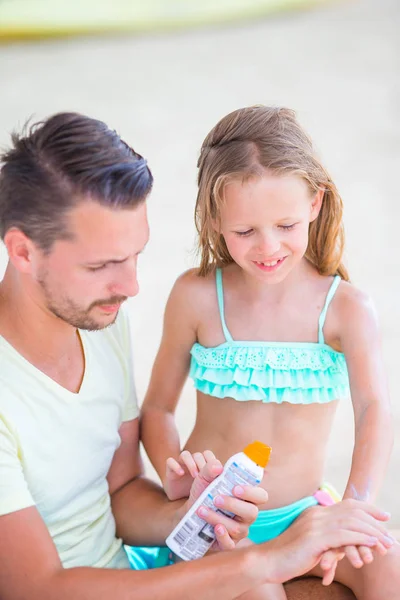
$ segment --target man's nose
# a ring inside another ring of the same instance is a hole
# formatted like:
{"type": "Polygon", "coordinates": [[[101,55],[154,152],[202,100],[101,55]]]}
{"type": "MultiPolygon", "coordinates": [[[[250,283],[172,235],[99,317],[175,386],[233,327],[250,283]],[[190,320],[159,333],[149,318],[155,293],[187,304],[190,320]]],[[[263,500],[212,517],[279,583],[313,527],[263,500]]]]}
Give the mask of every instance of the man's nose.
{"type": "Polygon", "coordinates": [[[137,295],[139,291],[139,285],[137,277],[137,272],[136,268],[130,268],[128,269],[124,269],[119,275],[118,281],[115,281],[112,285],[110,289],[113,295],[131,297],[133,297],[137,295]]]}

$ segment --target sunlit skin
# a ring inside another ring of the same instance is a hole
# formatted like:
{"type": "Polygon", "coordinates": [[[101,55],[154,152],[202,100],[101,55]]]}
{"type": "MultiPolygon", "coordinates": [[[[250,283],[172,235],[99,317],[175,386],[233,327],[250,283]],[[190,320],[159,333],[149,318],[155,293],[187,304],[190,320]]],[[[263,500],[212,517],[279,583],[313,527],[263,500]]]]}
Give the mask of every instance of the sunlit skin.
{"type": "MultiPolygon", "coordinates": [[[[183,448],[175,423],[174,414],[181,391],[190,369],[190,350],[196,341],[210,349],[226,343],[219,313],[214,271],[202,278],[195,269],[183,274],[176,282],[166,306],[163,335],[142,409],[142,437],[146,450],[158,472],[170,497],[182,497],[201,463],[204,449],[211,450],[223,461],[256,439],[272,446],[272,453],[262,485],[268,492],[269,500],[263,507],[267,510],[285,506],[314,494],[323,481],[327,444],[338,402],[304,404],[251,401],[238,401],[228,397],[220,398],[197,392],[197,410],[195,426],[183,448]]],[[[245,180],[232,180],[224,186],[220,219],[215,219],[214,228],[224,238],[233,262],[222,269],[225,320],[233,341],[316,344],[318,340],[318,323],[333,277],[321,275],[305,257],[310,223],[319,216],[324,190],[311,190],[303,179],[295,174],[280,176],[264,170],[263,175],[245,180]]],[[[344,353],[349,371],[355,426],[355,442],[349,478],[343,497],[352,498],[356,489],[357,496],[374,500],[382,483],[392,445],[390,406],[382,357],[379,330],[375,311],[369,297],[347,282],[342,280],[329,307],[323,330],[325,345],[344,353]]],[[[335,576],[357,592],[367,583],[371,590],[369,597],[374,600],[381,583],[376,577],[384,565],[365,548],[348,547],[345,555],[351,562],[341,562],[335,576]],[[354,568],[373,561],[366,580],[357,577],[358,572],[354,568]]],[[[324,583],[330,583],[335,575],[337,554],[328,552],[324,557],[324,583]]],[[[397,573],[399,550],[384,558],[388,574],[397,573]]],[[[282,589],[266,590],[268,600],[284,597],[282,589]]],[[[318,566],[313,573],[322,577],[322,571],[318,566]]]]}
{"type": "Polygon", "coordinates": [[[122,302],[138,293],[137,268],[138,257],[148,241],[149,231],[145,202],[141,203],[138,207],[117,209],[106,207],[95,201],[83,200],[67,215],[68,239],[56,240],[47,254],[17,228],[9,230],[4,239],[10,258],[5,276],[0,286],[0,333],[30,362],[72,391],[78,391],[83,377],[85,367],[83,351],[77,329],[95,330],[104,328],[114,323],[122,302]],[[33,342],[39,331],[45,352],[33,342]]]}
{"type": "MultiPolygon", "coordinates": [[[[324,297],[331,280],[320,277],[304,258],[308,242],[309,223],[318,216],[322,193],[313,194],[303,180],[296,176],[279,177],[267,175],[245,181],[233,181],[224,188],[224,203],[221,210],[221,231],[229,251],[235,262],[223,271],[225,314],[228,328],[235,340],[286,341],[317,341],[317,324],[324,297]],[[278,264],[268,267],[258,263],[273,263],[278,260],[278,264]],[[294,311],[293,296],[298,298],[294,311]]],[[[203,447],[210,448],[224,460],[253,439],[259,439],[272,446],[273,452],[263,484],[270,494],[267,509],[285,505],[315,492],[321,481],[325,455],[321,450],[326,444],[337,404],[304,406],[265,404],[257,401],[239,402],[229,398],[221,400],[197,392],[198,406],[196,425],[186,445],[187,449],[194,452],[203,447]],[[291,459],[282,464],[281,457],[288,456],[288,448],[301,448],[301,452],[290,452],[291,459]],[[304,457],[308,455],[313,457],[305,473],[304,457]],[[290,480],[290,486],[281,484],[290,480]],[[320,424],[315,432],[315,422],[320,424]]],[[[201,318],[198,334],[199,343],[210,348],[224,342],[218,315],[214,305],[206,319],[201,318]]],[[[210,284],[215,285],[213,275],[210,284]]]]}
{"type": "MultiPolygon", "coordinates": [[[[43,374],[71,392],[78,393],[86,369],[84,351],[78,329],[102,329],[114,323],[122,302],[138,293],[137,270],[138,257],[146,245],[149,235],[145,203],[130,209],[107,208],[96,202],[83,199],[66,217],[68,239],[59,239],[46,254],[18,229],[8,230],[4,240],[10,258],[4,278],[0,285],[0,335],[43,374]]],[[[148,545],[160,545],[186,511],[186,503],[169,504],[160,489],[142,477],[142,465],[139,453],[139,427],[137,418],[122,423],[118,432],[121,441],[106,475],[117,535],[126,541],[147,540],[148,545]]],[[[6,555],[2,554],[2,587],[6,598],[26,596],[23,591],[15,591],[14,559],[7,563],[8,558],[22,555],[25,575],[22,579],[35,597],[54,596],[54,588],[64,598],[71,597],[71,583],[67,582],[56,549],[35,506],[1,516],[2,539],[9,540],[6,555]],[[18,527],[27,534],[37,552],[29,552],[25,561],[18,527]],[[39,579],[40,583],[38,588],[28,582],[39,579]]],[[[254,518],[255,505],[265,502],[266,494],[255,488],[248,488],[240,501],[235,497],[226,499],[237,516],[238,522],[213,513],[206,520],[215,527],[221,549],[229,549],[244,536],[248,525],[254,518]]],[[[128,569],[124,570],[117,582],[110,569],[96,569],[104,575],[99,588],[92,596],[110,597],[107,585],[124,598],[132,597],[132,589],[155,589],[153,595],[170,585],[161,574],[141,580],[139,572],[131,578],[128,569]]],[[[70,569],[72,586],[82,598],[86,590],[92,587],[99,577],[91,575],[90,569],[70,569]]],[[[193,500],[222,469],[221,464],[212,458],[192,489],[193,500]]],[[[208,588],[213,587],[218,576],[218,564],[214,566],[215,574],[210,570],[208,588]]],[[[86,423],[89,436],[96,425],[95,421],[86,423]]],[[[180,593],[178,589],[164,594],[168,598],[180,593]]],[[[200,579],[204,583],[204,569],[200,568],[200,579]]],[[[264,582],[264,573],[258,580],[264,582]]],[[[237,595],[233,589],[230,598],[237,595]]],[[[194,565],[193,574],[199,569],[194,565]]]]}
{"type": "Polygon", "coordinates": [[[135,296],[139,290],[137,278],[137,259],[147,242],[149,235],[145,203],[135,210],[123,209],[118,210],[106,208],[95,202],[82,203],[70,214],[69,227],[72,233],[72,240],[61,240],[56,242],[49,256],[42,255],[36,276],[45,298],[44,304],[48,310],[55,313],[75,327],[83,329],[101,329],[113,323],[117,316],[120,305],[129,297],[135,296]]]}
{"type": "Polygon", "coordinates": [[[310,222],[317,217],[320,209],[322,193],[311,194],[310,190],[303,179],[294,176],[278,177],[273,175],[254,178],[243,182],[235,180],[227,184],[224,189],[224,202],[221,208],[221,231],[231,256],[237,265],[243,269],[243,274],[250,281],[254,279],[264,284],[277,284],[282,282],[300,262],[305,254],[308,242],[308,230],[310,222]],[[270,266],[263,266],[258,263],[273,263],[278,260],[278,264],[270,266]]]}
{"type": "MultiPolygon", "coordinates": [[[[212,450],[223,462],[255,439],[272,446],[272,454],[261,485],[268,491],[269,499],[262,509],[282,507],[314,494],[323,481],[326,450],[338,402],[304,404],[263,402],[255,400],[238,401],[228,397],[220,398],[197,392],[197,412],[195,425],[183,450],[174,420],[174,412],[185,380],[189,373],[191,348],[196,341],[208,348],[214,348],[226,342],[219,314],[214,272],[202,278],[195,268],[179,277],[172,291],[165,312],[163,336],[142,410],[142,435],[146,449],[158,472],[170,497],[183,495],[201,463],[204,449],[212,450]]],[[[323,199],[324,190],[311,190],[302,178],[294,174],[281,176],[265,171],[263,175],[245,180],[233,180],[224,186],[220,218],[213,223],[217,233],[223,236],[233,262],[222,269],[225,321],[233,341],[314,344],[318,343],[318,323],[333,277],[321,275],[305,257],[310,223],[318,217],[323,199]]],[[[342,281],[329,307],[323,330],[325,345],[344,353],[349,371],[355,426],[355,442],[349,478],[343,497],[352,498],[356,489],[358,497],[374,499],[381,485],[392,445],[390,407],[380,345],[380,338],[375,311],[369,298],[349,283],[342,281]]],[[[368,572],[372,600],[382,583],[375,576],[384,565],[367,548],[351,546],[345,549],[348,562],[336,563],[345,554],[327,553],[323,556],[324,574],[319,566],[313,572],[329,584],[335,576],[358,593],[367,579],[358,578],[355,568],[374,561],[373,570],[368,572]]],[[[397,573],[399,551],[395,550],[385,564],[389,574],[397,573]]],[[[282,588],[265,590],[268,600],[285,598],[282,588]]]]}
{"type": "MultiPolygon", "coordinates": [[[[235,341],[318,343],[318,321],[333,278],[321,275],[305,257],[310,223],[319,216],[324,190],[313,191],[302,178],[294,174],[279,176],[266,171],[263,175],[245,180],[234,179],[225,185],[219,221],[214,226],[223,236],[234,262],[223,269],[224,305],[227,327],[235,341]]],[[[265,403],[254,401],[239,402],[231,398],[218,399],[198,391],[195,426],[184,447],[192,453],[210,449],[223,461],[256,438],[274,448],[263,484],[269,495],[267,509],[284,506],[315,493],[323,480],[326,448],[338,403],[314,404],[265,403]]],[[[218,307],[214,272],[203,278],[194,269],[182,275],[175,284],[166,308],[163,337],[143,406],[143,434],[146,448],[165,483],[165,464],[169,456],[177,458],[182,448],[174,421],[174,413],[183,384],[189,372],[191,348],[196,341],[209,349],[225,343],[218,307]],[[156,440],[152,434],[155,429],[163,432],[163,440],[156,440]]],[[[329,308],[324,327],[324,342],[335,350],[345,352],[352,379],[352,401],[357,422],[363,427],[349,482],[366,494],[365,469],[367,451],[369,468],[374,472],[374,486],[367,488],[372,497],[376,494],[390,447],[390,437],[383,457],[365,445],[363,439],[378,438],[377,428],[380,421],[389,423],[390,418],[387,389],[380,349],[379,333],[375,312],[368,297],[347,282],[342,282],[329,308]],[[368,358],[358,350],[367,344],[369,348],[368,358]],[[368,410],[367,426],[360,418],[368,410]]],[[[350,485],[344,494],[352,497],[350,485]]],[[[190,479],[182,480],[182,491],[190,479]]]]}
{"type": "MultiPolygon", "coordinates": [[[[228,328],[234,340],[308,342],[318,342],[318,320],[331,280],[318,274],[304,257],[308,242],[309,223],[318,216],[323,192],[313,193],[302,179],[292,175],[280,177],[265,172],[265,176],[242,181],[236,180],[226,184],[220,222],[221,231],[234,262],[223,270],[225,316],[228,328]],[[278,259],[279,263],[271,268],[256,263],[273,262],[278,259]]],[[[210,449],[223,461],[257,438],[274,449],[262,484],[269,493],[268,509],[286,505],[314,493],[321,483],[325,458],[324,452],[338,402],[308,405],[270,404],[257,401],[239,402],[230,398],[218,399],[197,391],[197,419],[185,447],[192,453],[210,449]],[[305,470],[306,456],[311,458],[305,470]],[[290,453],[290,460],[281,460],[290,453]]],[[[146,407],[155,406],[148,418],[149,425],[159,418],[161,423],[156,427],[166,432],[162,449],[154,440],[153,456],[159,455],[157,466],[162,477],[165,472],[165,459],[173,454],[172,449],[178,441],[171,429],[170,413],[176,406],[181,385],[188,373],[191,347],[196,340],[205,347],[215,347],[225,342],[220,320],[213,272],[205,278],[198,277],[195,270],[185,274],[178,280],[166,310],[166,328],[144,405],[144,422],[146,426],[146,407]]],[[[329,319],[325,328],[326,342],[341,350],[329,319]]],[[[150,433],[145,442],[151,447],[152,438],[150,433]]]]}

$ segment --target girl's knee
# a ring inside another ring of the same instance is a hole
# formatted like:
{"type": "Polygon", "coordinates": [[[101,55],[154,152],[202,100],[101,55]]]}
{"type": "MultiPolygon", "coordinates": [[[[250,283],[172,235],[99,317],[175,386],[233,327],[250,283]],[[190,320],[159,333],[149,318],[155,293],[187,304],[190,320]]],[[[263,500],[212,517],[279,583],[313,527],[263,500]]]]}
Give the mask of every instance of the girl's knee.
{"type": "Polygon", "coordinates": [[[386,600],[396,600],[399,598],[400,580],[400,544],[396,543],[396,545],[390,550],[386,556],[381,556],[375,559],[373,563],[363,568],[360,572],[363,576],[363,589],[362,600],[375,600],[378,598],[383,598],[386,600]]]}

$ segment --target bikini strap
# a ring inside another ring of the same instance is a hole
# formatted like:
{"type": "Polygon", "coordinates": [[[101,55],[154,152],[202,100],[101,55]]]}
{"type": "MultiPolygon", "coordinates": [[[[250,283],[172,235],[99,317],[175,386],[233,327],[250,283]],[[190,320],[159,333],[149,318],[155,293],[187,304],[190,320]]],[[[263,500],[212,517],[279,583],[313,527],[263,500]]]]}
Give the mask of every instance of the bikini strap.
{"type": "Polygon", "coordinates": [[[330,304],[339,285],[341,281],[341,277],[338,275],[336,275],[330,287],[326,297],[325,303],[320,315],[319,320],[319,337],[318,341],[322,344],[325,342],[323,333],[323,329],[325,322],[327,311],[330,304]]]}
{"type": "Polygon", "coordinates": [[[218,302],[221,323],[224,335],[227,342],[234,341],[228,329],[225,321],[224,310],[224,300],[223,289],[222,274],[221,269],[217,268],[216,271],[216,286],[218,302]]]}

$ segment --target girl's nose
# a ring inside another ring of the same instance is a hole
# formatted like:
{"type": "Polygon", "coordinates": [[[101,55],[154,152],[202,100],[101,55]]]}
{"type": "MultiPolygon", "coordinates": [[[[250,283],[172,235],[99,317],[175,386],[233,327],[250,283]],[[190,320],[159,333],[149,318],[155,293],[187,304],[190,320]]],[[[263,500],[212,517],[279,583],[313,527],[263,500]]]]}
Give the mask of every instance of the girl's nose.
{"type": "Polygon", "coordinates": [[[261,258],[268,258],[273,256],[279,251],[280,247],[280,242],[277,236],[272,233],[267,233],[269,234],[264,234],[259,238],[256,249],[259,254],[261,258]]]}

